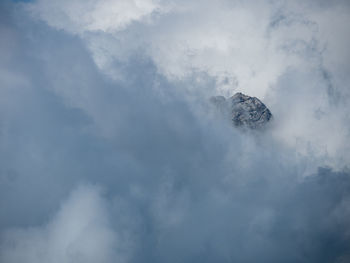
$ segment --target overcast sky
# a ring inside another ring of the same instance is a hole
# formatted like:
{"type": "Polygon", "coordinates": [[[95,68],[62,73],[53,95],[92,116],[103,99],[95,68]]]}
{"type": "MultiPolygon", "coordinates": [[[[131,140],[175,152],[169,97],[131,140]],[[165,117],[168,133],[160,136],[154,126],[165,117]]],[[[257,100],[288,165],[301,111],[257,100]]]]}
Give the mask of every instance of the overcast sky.
{"type": "Polygon", "coordinates": [[[350,2],[346,0],[270,0],[262,1],[216,0],[37,0],[15,1],[5,0],[0,2],[0,263],[69,263],[260,262],[330,262],[343,263],[350,262],[350,169],[350,2]],[[266,130],[259,132],[244,132],[233,127],[212,108],[208,99],[215,95],[231,96],[237,92],[259,97],[273,113],[273,120],[266,130]]]}

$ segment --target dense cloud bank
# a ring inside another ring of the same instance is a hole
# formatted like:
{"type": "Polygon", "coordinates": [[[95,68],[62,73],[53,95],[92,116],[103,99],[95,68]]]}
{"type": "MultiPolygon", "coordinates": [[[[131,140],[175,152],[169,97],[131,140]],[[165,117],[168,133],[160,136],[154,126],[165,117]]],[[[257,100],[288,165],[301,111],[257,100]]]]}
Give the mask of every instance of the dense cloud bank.
{"type": "Polygon", "coordinates": [[[350,226],[349,115],[349,51],[348,26],[350,10],[347,1],[311,1],[304,3],[297,1],[199,1],[60,1],[38,0],[31,2],[1,2],[0,7],[0,241],[0,262],[12,263],[27,262],[244,262],[348,262],[350,258],[350,226]],[[259,97],[272,111],[275,118],[267,130],[260,132],[236,130],[213,110],[209,102],[211,95],[230,95],[238,90],[259,97]]]}

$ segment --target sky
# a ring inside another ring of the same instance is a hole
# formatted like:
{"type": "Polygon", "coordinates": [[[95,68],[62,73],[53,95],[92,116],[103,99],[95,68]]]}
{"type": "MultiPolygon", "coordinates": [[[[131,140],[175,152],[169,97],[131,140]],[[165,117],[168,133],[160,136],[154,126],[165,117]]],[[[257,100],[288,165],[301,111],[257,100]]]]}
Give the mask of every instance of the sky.
{"type": "Polygon", "coordinates": [[[350,53],[350,3],[346,0],[265,0],[217,0],[45,0],[17,1],[3,0],[0,6],[0,263],[66,263],[248,262],[329,262],[344,263],[350,261],[350,53]],[[243,131],[235,128],[210,105],[209,98],[216,95],[231,96],[237,92],[260,98],[272,112],[274,119],[264,131],[243,131]]]}

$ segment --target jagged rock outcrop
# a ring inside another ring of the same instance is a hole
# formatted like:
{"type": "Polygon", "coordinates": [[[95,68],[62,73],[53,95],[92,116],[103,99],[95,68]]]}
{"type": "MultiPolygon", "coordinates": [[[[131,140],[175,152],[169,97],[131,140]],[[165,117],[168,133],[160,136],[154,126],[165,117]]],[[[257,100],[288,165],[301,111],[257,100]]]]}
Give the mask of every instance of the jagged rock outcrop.
{"type": "Polygon", "coordinates": [[[216,96],[211,98],[211,102],[223,113],[231,118],[233,124],[237,127],[246,127],[252,129],[260,129],[266,126],[267,123],[272,119],[272,115],[269,109],[258,98],[245,95],[241,93],[236,93],[235,95],[227,99],[222,96],[216,96]]]}

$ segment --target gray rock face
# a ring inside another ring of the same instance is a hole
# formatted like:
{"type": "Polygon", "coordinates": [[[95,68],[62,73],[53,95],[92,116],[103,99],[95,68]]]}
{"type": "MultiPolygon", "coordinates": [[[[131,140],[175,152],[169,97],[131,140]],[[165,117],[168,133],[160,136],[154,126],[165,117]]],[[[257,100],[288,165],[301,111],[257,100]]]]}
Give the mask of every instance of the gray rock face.
{"type": "Polygon", "coordinates": [[[246,127],[252,129],[260,129],[266,126],[267,123],[272,119],[272,115],[270,111],[260,100],[255,97],[251,97],[240,93],[236,93],[235,95],[227,99],[222,96],[215,96],[210,99],[213,104],[223,113],[228,115],[231,119],[233,124],[237,127],[246,127]]]}

